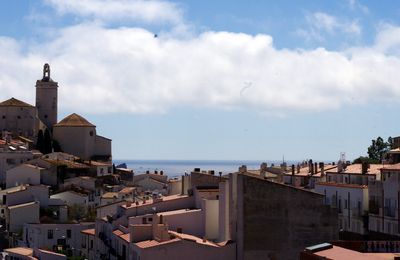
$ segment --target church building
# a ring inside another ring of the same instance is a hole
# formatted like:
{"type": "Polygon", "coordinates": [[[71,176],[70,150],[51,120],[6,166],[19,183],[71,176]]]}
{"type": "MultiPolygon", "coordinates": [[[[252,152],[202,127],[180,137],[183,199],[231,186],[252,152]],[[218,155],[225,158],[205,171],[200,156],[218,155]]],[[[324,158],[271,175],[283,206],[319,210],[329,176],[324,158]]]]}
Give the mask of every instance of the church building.
{"type": "Polygon", "coordinates": [[[43,69],[43,78],[36,81],[36,102],[35,106],[26,103],[15,98],[11,98],[0,103],[0,129],[3,133],[8,132],[15,136],[20,136],[28,138],[32,140],[36,140],[40,129],[44,132],[47,128],[52,134],[53,139],[59,143],[63,152],[69,153],[78,156],[85,160],[98,159],[111,160],[111,139],[96,135],[96,126],[90,123],[83,117],[74,113],[68,116],[59,122],[57,121],[58,105],[58,83],[52,80],[50,76],[50,66],[46,63],[43,69]]]}

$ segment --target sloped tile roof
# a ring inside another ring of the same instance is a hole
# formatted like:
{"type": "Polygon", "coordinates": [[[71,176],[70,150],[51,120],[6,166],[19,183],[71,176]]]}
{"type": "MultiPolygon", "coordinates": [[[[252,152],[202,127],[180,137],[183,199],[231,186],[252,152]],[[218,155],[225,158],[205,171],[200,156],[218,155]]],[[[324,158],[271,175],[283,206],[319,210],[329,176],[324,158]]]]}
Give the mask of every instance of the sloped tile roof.
{"type": "Polygon", "coordinates": [[[15,98],[13,97],[0,103],[0,106],[5,107],[5,106],[20,107],[35,107],[31,105],[15,98]]]}
{"type": "Polygon", "coordinates": [[[56,127],[63,126],[76,127],[95,127],[95,125],[91,124],[91,123],[81,116],[75,113],[72,114],[66,117],[58,123],[53,126],[56,127]]]}

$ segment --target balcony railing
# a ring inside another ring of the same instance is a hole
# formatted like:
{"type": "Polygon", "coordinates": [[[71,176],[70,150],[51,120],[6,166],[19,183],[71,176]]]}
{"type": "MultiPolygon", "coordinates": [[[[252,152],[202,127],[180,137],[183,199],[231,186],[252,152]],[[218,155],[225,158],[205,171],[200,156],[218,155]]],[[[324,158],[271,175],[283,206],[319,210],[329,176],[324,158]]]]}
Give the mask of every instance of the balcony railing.
{"type": "Polygon", "coordinates": [[[394,218],[396,216],[395,209],[394,207],[385,207],[384,210],[385,215],[384,213],[384,215],[389,217],[393,217],[394,218]]]}
{"type": "Polygon", "coordinates": [[[363,213],[361,209],[357,208],[353,208],[351,211],[352,217],[362,217],[363,213]]]}
{"type": "Polygon", "coordinates": [[[379,209],[380,207],[378,203],[374,201],[369,201],[369,213],[379,215],[379,209]]]}

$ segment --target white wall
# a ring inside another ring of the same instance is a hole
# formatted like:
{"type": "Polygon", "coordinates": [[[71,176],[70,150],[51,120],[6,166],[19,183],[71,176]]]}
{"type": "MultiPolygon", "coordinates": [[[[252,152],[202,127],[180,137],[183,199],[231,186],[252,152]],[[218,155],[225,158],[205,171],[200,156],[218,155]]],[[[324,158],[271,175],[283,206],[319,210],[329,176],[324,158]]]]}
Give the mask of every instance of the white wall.
{"type": "Polygon", "coordinates": [[[81,230],[92,228],[94,227],[94,223],[67,224],[61,224],[25,224],[23,231],[23,237],[24,243],[28,246],[32,248],[47,248],[52,249],[54,245],[57,245],[57,239],[66,239],[66,244],[74,248],[73,252],[75,255],[80,253],[81,249],[82,241],[82,237],[81,230]],[[52,229],[53,238],[48,238],[48,231],[52,229]],[[71,230],[71,237],[67,237],[67,230],[71,230]]]}
{"type": "Polygon", "coordinates": [[[59,199],[65,202],[68,206],[72,206],[76,204],[79,205],[84,205],[86,209],[87,206],[88,208],[88,196],[83,196],[72,191],[67,191],[59,193],[50,196],[50,198],[55,199],[59,199]]]}
{"type": "Polygon", "coordinates": [[[6,181],[6,171],[34,158],[32,151],[1,151],[0,149],[0,183],[2,183],[6,181]]]}
{"type": "Polygon", "coordinates": [[[15,133],[17,133],[24,136],[31,137],[35,136],[37,133],[36,125],[38,120],[37,115],[37,111],[35,107],[26,107],[10,106],[8,107],[4,106],[0,106],[0,131],[6,130],[15,133]],[[5,118],[2,117],[5,116],[5,118]]]}
{"type": "Polygon", "coordinates": [[[96,135],[95,141],[94,154],[97,155],[104,155],[111,156],[112,152],[112,144],[111,146],[112,141],[110,139],[100,136],[96,135]]]}
{"type": "Polygon", "coordinates": [[[19,190],[21,191],[11,192],[6,194],[7,200],[5,204],[8,206],[10,206],[25,203],[35,201],[39,201],[41,206],[43,207],[47,207],[49,202],[49,191],[47,186],[39,185],[37,186],[26,186],[25,189],[19,190]]]}
{"type": "Polygon", "coordinates": [[[168,195],[182,194],[182,178],[181,180],[177,180],[169,181],[168,184],[168,195]]]}
{"type": "Polygon", "coordinates": [[[27,223],[39,223],[40,213],[40,206],[39,202],[32,202],[34,203],[29,203],[19,206],[14,206],[10,207],[7,209],[7,213],[6,222],[8,226],[8,230],[11,232],[17,232],[21,230],[22,230],[24,224],[27,223]]]}
{"type": "Polygon", "coordinates": [[[8,170],[6,173],[6,188],[8,188],[16,186],[23,184],[40,185],[41,175],[42,168],[36,166],[25,164],[23,164],[8,170]]]}
{"type": "Polygon", "coordinates": [[[204,200],[205,206],[205,234],[206,238],[211,240],[218,239],[219,233],[219,201],[217,200],[204,200]]]}
{"type": "Polygon", "coordinates": [[[54,126],[53,131],[54,139],[59,142],[63,151],[77,156],[83,159],[88,160],[94,155],[93,151],[94,151],[96,131],[94,127],[59,126],[54,126]]]}

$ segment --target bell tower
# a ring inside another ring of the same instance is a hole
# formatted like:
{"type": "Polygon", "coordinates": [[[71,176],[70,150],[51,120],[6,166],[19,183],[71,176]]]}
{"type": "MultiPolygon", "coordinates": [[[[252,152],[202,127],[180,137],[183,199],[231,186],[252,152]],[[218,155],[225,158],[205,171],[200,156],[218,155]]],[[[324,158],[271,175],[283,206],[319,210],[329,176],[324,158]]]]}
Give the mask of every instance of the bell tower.
{"type": "Polygon", "coordinates": [[[43,77],[41,80],[37,80],[36,85],[36,107],[38,111],[38,116],[41,121],[46,125],[49,130],[52,130],[54,124],[58,123],[57,122],[58,94],[58,83],[52,80],[50,76],[50,66],[46,63],[43,68],[43,77]]]}

